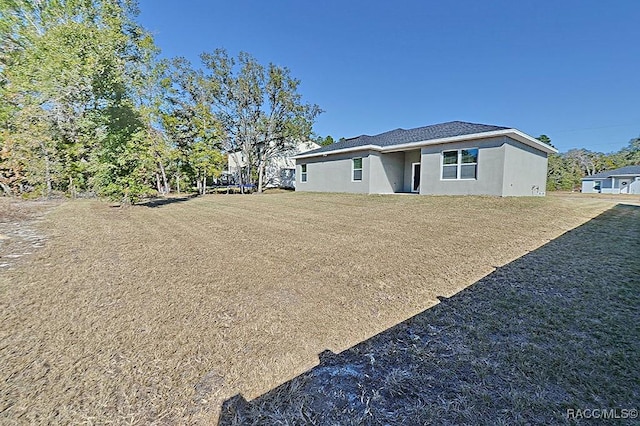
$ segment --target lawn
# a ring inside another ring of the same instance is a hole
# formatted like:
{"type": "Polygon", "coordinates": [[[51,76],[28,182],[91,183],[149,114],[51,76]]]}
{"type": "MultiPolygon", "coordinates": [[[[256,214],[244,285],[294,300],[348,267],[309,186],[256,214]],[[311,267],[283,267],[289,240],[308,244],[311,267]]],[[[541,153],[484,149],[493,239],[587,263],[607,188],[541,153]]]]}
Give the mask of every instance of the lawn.
{"type": "MultiPolygon", "coordinates": [[[[557,197],[533,198],[369,196],[334,194],[283,193],[267,195],[213,195],[122,209],[97,201],[78,201],[55,204],[24,204],[0,199],[0,259],[4,265],[0,271],[0,372],[4,379],[0,396],[0,421],[11,423],[173,423],[216,422],[222,402],[239,393],[251,401],[318,364],[318,353],[329,349],[337,354],[437,304],[439,296],[451,297],[489,274],[611,209],[616,201],[594,198],[557,197]]],[[[598,238],[616,240],[615,235],[597,234],[598,238]]]]}

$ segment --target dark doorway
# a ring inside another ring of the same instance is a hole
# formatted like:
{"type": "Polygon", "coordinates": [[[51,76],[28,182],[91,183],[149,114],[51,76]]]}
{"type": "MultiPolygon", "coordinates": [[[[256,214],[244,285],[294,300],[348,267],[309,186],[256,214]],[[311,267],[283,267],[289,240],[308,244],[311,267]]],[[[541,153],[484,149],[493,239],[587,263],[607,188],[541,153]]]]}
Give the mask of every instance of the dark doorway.
{"type": "Polygon", "coordinates": [[[419,192],[420,190],[420,181],[421,167],[421,163],[412,163],[412,186],[411,191],[414,192],[419,192]]]}

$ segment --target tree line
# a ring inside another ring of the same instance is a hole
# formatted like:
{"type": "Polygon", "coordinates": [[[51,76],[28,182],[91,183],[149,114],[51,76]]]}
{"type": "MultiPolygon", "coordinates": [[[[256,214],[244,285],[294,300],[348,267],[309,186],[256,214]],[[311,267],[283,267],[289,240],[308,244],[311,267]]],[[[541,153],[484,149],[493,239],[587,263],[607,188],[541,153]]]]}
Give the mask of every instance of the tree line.
{"type": "Polygon", "coordinates": [[[2,143],[0,154],[0,188],[5,194],[45,196],[62,193],[72,196],[95,194],[130,203],[156,192],[167,194],[172,188],[205,191],[207,180],[220,174],[226,165],[225,153],[241,151],[246,160],[243,183],[254,183],[262,190],[265,166],[270,157],[290,148],[296,141],[309,139],[315,119],[321,111],[317,105],[305,103],[298,91],[300,83],[287,68],[273,64],[263,65],[246,52],[232,58],[224,49],[202,54],[197,69],[184,58],[159,59],[159,51],[151,35],[135,21],[139,12],[136,0],[0,0],[0,136],[2,143]]]}
{"type": "MultiPolygon", "coordinates": [[[[312,138],[312,126],[321,109],[316,105],[304,102],[298,91],[300,83],[285,66],[260,64],[251,54],[242,52],[235,58],[223,49],[202,53],[197,68],[183,58],[159,59],[159,50],[151,34],[135,21],[139,12],[136,0],[0,0],[0,192],[13,195],[49,196],[54,194],[107,196],[127,204],[156,193],[168,194],[172,189],[205,192],[207,183],[224,171],[227,153],[240,152],[246,161],[240,174],[241,184],[254,184],[262,191],[265,169],[270,158],[290,149],[299,141],[312,138]]],[[[607,154],[578,149],[549,157],[548,190],[566,190],[578,187],[583,176],[630,164],[640,164],[640,137],[619,152],[607,154]]],[[[322,145],[334,143],[333,137],[317,137],[313,140],[322,145]]],[[[550,144],[550,139],[543,134],[540,139],[550,144]]]]}
{"type": "MultiPolygon", "coordinates": [[[[627,146],[616,152],[609,153],[595,152],[584,149],[572,149],[564,153],[550,154],[548,158],[547,190],[575,190],[581,187],[581,178],[605,171],[631,165],[640,165],[640,137],[630,140],[627,146]]],[[[544,143],[552,144],[550,138],[544,134],[537,138],[544,143]]]]}

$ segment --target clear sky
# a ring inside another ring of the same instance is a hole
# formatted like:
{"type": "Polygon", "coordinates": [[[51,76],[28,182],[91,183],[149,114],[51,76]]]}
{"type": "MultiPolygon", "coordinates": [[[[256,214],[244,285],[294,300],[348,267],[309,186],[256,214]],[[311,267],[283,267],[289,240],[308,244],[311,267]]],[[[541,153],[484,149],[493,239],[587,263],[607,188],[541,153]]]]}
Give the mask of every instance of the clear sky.
{"type": "Polygon", "coordinates": [[[271,62],[285,66],[302,82],[300,90],[306,102],[318,104],[325,112],[317,119],[315,133],[336,138],[379,133],[397,128],[410,128],[456,120],[514,127],[533,136],[547,134],[560,151],[578,147],[605,152],[617,151],[640,133],[640,0],[410,0],[239,0],[217,1],[193,0],[140,0],[140,23],[154,34],[164,57],[184,56],[198,66],[200,53],[224,46],[234,56],[240,51],[249,52],[264,64],[271,62]]]}

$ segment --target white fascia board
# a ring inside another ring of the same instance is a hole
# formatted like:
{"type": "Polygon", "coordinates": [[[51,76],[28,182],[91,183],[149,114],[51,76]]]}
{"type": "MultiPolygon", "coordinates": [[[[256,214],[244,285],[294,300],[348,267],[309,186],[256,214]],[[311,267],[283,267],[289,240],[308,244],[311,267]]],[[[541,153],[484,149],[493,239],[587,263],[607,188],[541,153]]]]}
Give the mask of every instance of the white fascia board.
{"type": "Polygon", "coordinates": [[[380,151],[383,149],[379,146],[375,145],[363,145],[365,146],[360,146],[335,150],[324,152],[314,153],[308,154],[302,153],[291,158],[294,159],[300,159],[316,157],[320,157],[337,154],[353,152],[362,151],[380,151]]]}
{"type": "Polygon", "coordinates": [[[546,153],[557,153],[558,150],[531,137],[516,129],[506,129],[489,132],[463,135],[445,138],[434,139],[382,147],[375,145],[368,145],[310,154],[301,154],[292,158],[299,159],[317,157],[357,151],[371,150],[386,153],[390,152],[405,151],[410,149],[414,149],[426,146],[468,141],[495,137],[506,136],[546,153]]]}
{"type": "Polygon", "coordinates": [[[504,131],[509,133],[507,135],[525,144],[538,149],[547,153],[547,154],[554,153],[558,153],[558,149],[544,143],[516,129],[509,129],[504,131]]]}
{"type": "Polygon", "coordinates": [[[580,179],[582,180],[604,180],[612,178],[635,178],[640,177],[640,174],[616,174],[614,175],[610,175],[606,177],[601,177],[587,176],[583,178],[580,179]]]}

